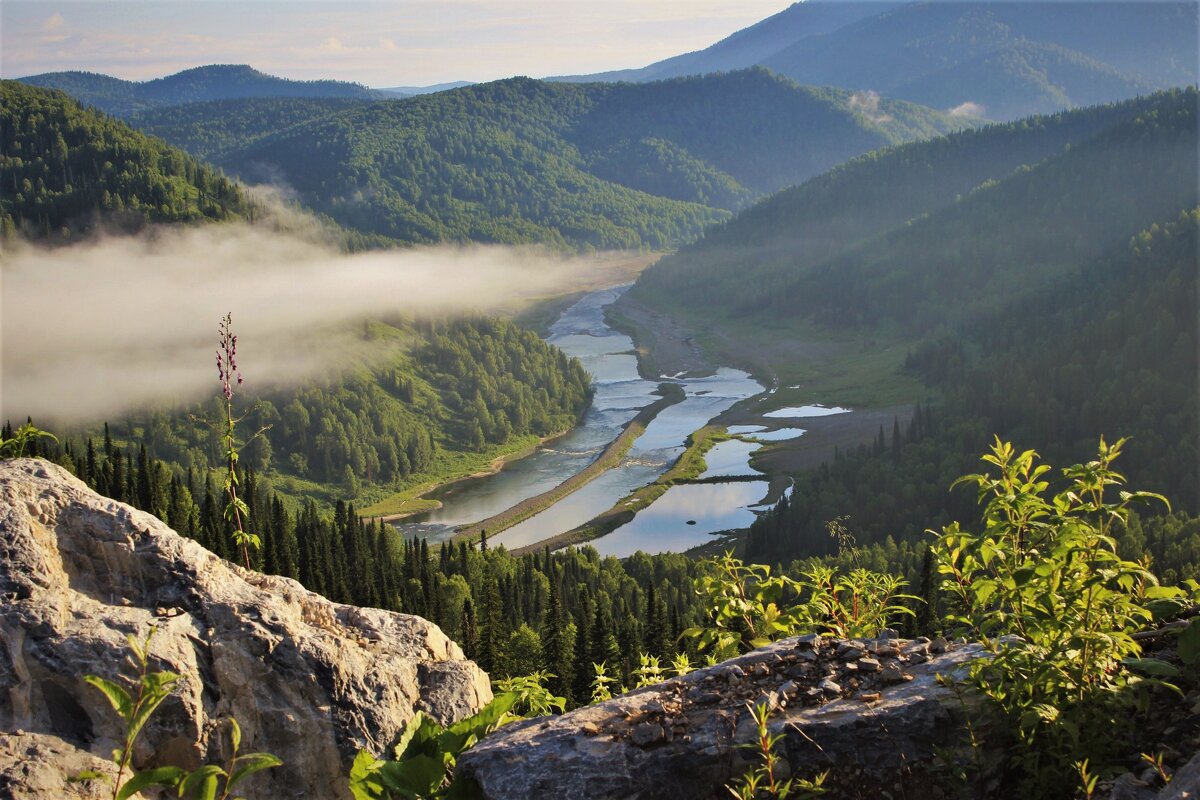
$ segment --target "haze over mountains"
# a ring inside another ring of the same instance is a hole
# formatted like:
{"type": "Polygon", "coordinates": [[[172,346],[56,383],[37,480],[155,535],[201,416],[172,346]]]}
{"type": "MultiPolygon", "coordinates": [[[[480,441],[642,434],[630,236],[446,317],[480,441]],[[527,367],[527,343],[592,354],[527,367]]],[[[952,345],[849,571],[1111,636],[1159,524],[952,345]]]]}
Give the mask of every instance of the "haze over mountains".
{"type": "Polygon", "coordinates": [[[47,73],[21,78],[20,82],[39,87],[60,89],[84,103],[113,115],[124,116],[144,109],[212,100],[251,97],[335,97],[369,99],[384,99],[391,95],[354,83],[330,80],[300,81],[271,76],[245,65],[207,65],[193,68],[160,78],[143,82],[129,81],[97,73],[74,71],[47,73]]]}
{"type": "Polygon", "coordinates": [[[645,81],[762,65],[805,84],[867,90],[945,110],[958,108],[997,120],[1126,98],[1160,88],[1194,83],[1197,72],[1197,4],[1166,2],[841,2],[834,0],[807,0],[706,48],[636,69],[564,78],[560,80],[645,81]]]}

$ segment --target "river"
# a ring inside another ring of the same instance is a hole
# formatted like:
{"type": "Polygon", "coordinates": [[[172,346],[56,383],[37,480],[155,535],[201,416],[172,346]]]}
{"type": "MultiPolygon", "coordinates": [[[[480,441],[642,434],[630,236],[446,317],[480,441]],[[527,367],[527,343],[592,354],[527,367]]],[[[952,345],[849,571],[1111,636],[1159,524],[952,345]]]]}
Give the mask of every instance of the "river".
{"type": "MultiPolygon", "coordinates": [[[[659,382],[674,382],[684,389],[686,398],[659,413],[618,465],[543,512],[489,538],[510,548],[533,543],[585,523],[633,490],[653,481],[680,455],[686,436],[741,400],[761,393],[766,389],[743,371],[722,367],[709,377],[649,380],[640,377],[632,339],[607,325],[603,311],[627,289],[623,286],[591,292],[567,309],[550,329],[547,341],[580,360],[594,378],[595,400],[577,427],[529,456],[509,463],[496,474],[450,484],[429,495],[443,502],[442,508],[395,523],[406,536],[426,537],[432,542],[447,539],[458,526],[484,519],[528,498],[550,489],[589,464],[641,409],[658,398],[653,393],[659,382]]],[[[748,508],[761,502],[769,490],[766,480],[673,487],[630,523],[591,543],[605,555],[627,556],[639,549],[649,552],[676,551],[709,541],[711,533],[748,525],[754,515],[748,508]]],[[[732,441],[714,454],[721,475],[754,475],[747,463],[752,446],[732,441]]]]}

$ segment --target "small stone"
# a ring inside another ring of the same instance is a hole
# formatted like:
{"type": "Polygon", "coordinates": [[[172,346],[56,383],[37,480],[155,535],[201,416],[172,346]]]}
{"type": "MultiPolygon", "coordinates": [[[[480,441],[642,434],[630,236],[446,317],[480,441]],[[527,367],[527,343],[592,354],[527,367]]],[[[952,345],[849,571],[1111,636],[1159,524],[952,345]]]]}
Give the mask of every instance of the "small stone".
{"type": "Polygon", "coordinates": [[[949,642],[944,637],[938,636],[933,639],[929,644],[929,649],[932,654],[940,654],[946,652],[949,648],[949,642]]]}
{"type": "Polygon", "coordinates": [[[893,685],[913,680],[912,675],[902,672],[900,668],[894,664],[890,664],[884,667],[880,675],[880,679],[884,685],[893,685]]]}
{"type": "Polygon", "coordinates": [[[806,662],[811,663],[817,661],[818,657],[816,653],[810,650],[805,650],[797,653],[797,659],[802,662],[806,662]]]}
{"type": "Polygon", "coordinates": [[[871,658],[862,658],[857,663],[857,667],[860,672],[877,672],[881,670],[881,664],[877,659],[871,658]]]}
{"type": "Polygon", "coordinates": [[[643,748],[663,740],[666,736],[663,728],[659,723],[646,722],[638,725],[634,728],[631,736],[631,740],[634,745],[643,748]]]}
{"type": "Polygon", "coordinates": [[[907,658],[910,664],[914,665],[926,663],[929,661],[929,657],[922,653],[914,653],[907,658]]]}
{"type": "Polygon", "coordinates": [[[888,628],[882,628],[875,638],[882,640],[891,639],[896,639],[900,636],[896,630],[888,628]]]}
{"type": "Polygon", "coordinates": [[[722,678],[729,682],[739,681],[746,676],[745,671],[739,666],[735,664],[729,664],[717,669],[714,673],[715,675],[722,678]]]}
{"type": "Polygon", "coordinates": [[[799,688],[798,684],[794,681],[790,680],[780,686],[776,691],[783,697],[789,697],[795,695],[799,688]]]}
{"type": "Polygon", "coordinates": [[[817,700],[821,698],[824,693],[822,689],[815,687],[810,687],[804,691],[804,697],[809,700],[817,700]]]}
{"type": "Polygon", "coordinates": [[[823,692],[832,696],[839,696],[842,692],[842,687],[837,683],[827,678],[818,683],[817,688],[823,692]]]}
{"type": "Polygon", "coordinates": [[[585,722],[580,725],[580,728],[585,735],[594,736],[599,734],[599,728],[594,722],[585,722]]]}
{"type": "Polygon", "coordinates": [[[848,673],[852,673],[857,672],[859,668],[858,663],[854,661],[850,661],[850,662],[843,664],[841,668],[844,672],[848,673]]]}
{"type": "Polygon", "coordinates": [[[864,656],[866,651],[861,647],[854,645],[850,645],[846,644],[839,648],[838,653],[838,657],[845,661],[854,661],[864,656]]]}
{"type": "Polygon", "coordinates": [[[914,655],[927,656],[930,650],[928,643],[924,642],[915,641],[903,649],[904,654],[910,657],[914,655]]]}
{"type": "Polygon", "coordinates": [[[871,703],[879,701],[881,697],[880,692],[870,692],[868,693],[864,693],[858,696],[858,701],[865,703],[871,703]]]}
{"type": "Polygon", "coordinates": [[[879,644],[874,650],[875,654],[880,657],[894,658],[900,656],[900,650],[892,644],[879,644]]]}
{"type": "Polygon", "coordinates": [[[780,702],[780,695],[775,691],[763,692],[754,703],[755,706],[765,706],[769,712],[778,709],[780,702]]]}

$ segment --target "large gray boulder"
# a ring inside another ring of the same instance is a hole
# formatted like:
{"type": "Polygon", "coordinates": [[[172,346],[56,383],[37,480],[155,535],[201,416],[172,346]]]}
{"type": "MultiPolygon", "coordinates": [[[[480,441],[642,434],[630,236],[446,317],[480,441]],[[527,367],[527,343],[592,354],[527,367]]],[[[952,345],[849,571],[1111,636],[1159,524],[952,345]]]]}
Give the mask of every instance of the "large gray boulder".
{"type": "Polygon", "coordinates": [[[256,798],[348,798],[346,775],[358,748],[384,752],[417,709],[446,722],[471,714],[492,698],[488,677],[435,625],[419,617],[333,603],[288,579],[249,572],[219,558],[149,515],[97,495],[63,469],[39,459],[0,461],[0,768],[0,796],[31,798],[89,797],[88,786],[53,782],[109,754],[123,733],[116,716],[99,692],[82,681],[86,673],[112,679],[133,674],[126,634],[142,637],[153,625],[153,667],[185,676],[142,736],[133,758],[138,769],[168,763],[188,767],[225,759],[228,739],[222,719],[234,715],[243,729],[242,752],[268,751],[283,759],[285,767],[256,775],[247,793],[256,798]]]}
{"type": "Polygon", "coordinates": [[[560,716],[538,719],[502,728],[460,758],[455,776],[475,780],[488,800],[516,800],[536,797],[689,800],[731,796],[725,786],[754,765],[757,751],[743,746],[757,740],[757,729],[746,704],[764,702],[774,709],[768,728],[784,736],[779,749],[792,775],[809,777],[827,769],[833,797],[918,796],[931,782],[930,768],[939,748],[966,743],[961,723],[963,704],[956,693],[940,684],[937,675],[960,676],[968,661],[983,654],[979,645],[951,646],[943,641],[882,639],[847,641],[808,636],[781,641],[741,657],[560,716]]]}

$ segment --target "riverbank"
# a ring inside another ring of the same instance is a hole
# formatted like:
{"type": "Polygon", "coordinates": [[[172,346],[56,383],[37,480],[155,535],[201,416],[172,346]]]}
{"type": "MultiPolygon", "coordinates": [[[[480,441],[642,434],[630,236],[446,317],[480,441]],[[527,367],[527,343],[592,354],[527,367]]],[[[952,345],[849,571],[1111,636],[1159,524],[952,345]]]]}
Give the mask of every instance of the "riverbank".
{"type": "Polygon", "coordinates": [[[713,421],[722,425],[762,425],[770,429],[796,426],[807,431],[802,437],[766,444],[750,459],[753,467],[771,477],[771,501],[776,500],[787,483],[784,474],[812,469],[833,461],[836,453],[854,451],[860,444],[871,445],[881,425],[889,436],[895,419],[906,426],[918,399],[927,398],[927,389],[901,370],[907,350],[904,341],[837,340],[824,333],[783,322],[776,328],[749,327],[728,319],[703,327],[684,313],[676,315],[643,304],[626,293],[608,311],[608,320],[635,341],[643,372],[702,374],[712,371],[714,362],[745,370],[770,389],[764,394],[733,406],[713,421]],[[850,413],[788,421],[763,415],[778,408],[816,403],[851,407],[850,413]]]}
{"type": "Polygon", "coordinates": [[[662,395],[660,399],[641,409],[635,417],[626,424],[619,435],[610,443],[596,460],[552,489],[527,499],[495,515],[457,531],[451,538],[451,542],[478,539],[483,532],[493,535],[516,525],[557,503],[607,471],[618,465],[637,439],[662,410],[685,399],[685,393],[679,385],[664,383],[659,385],[658,393],[662,395]]]}
{"type": "Polygon", "coordinates": [[[365,519],[379,520],[388,523],[403,520],[414,515],[441,508],[442,504],[439,500],[423,496],[437,490],[465,481],[489,476],[500,472],[506,464],[528,457],[544,446],[552,443],[570,433],[571,428],[543,437],[526,436],[497,448],[500,454],[480,454],[474,458],[464,453],[466,462],[461,468],[449,472],[448,476],[432,480],[404,489],[359,510],[359,516],[365,519]]]}
{"type": "Polygon", "coordinates": [[[516,556],[538,551],[548,546],[552,550],[584,543],[601,537],[614,531],[634,518],[637,513],[650,505],[674,485],[694,481],[708,468],[703,457],[718,443],[731,438],[722,426],[710,426],[697,430],[688,437],[685,449],[670,468],[654,481],[635,490],[621,499],[609,509],[580,526],[532,544],[516,548],[511,551],[516,556]]]}

